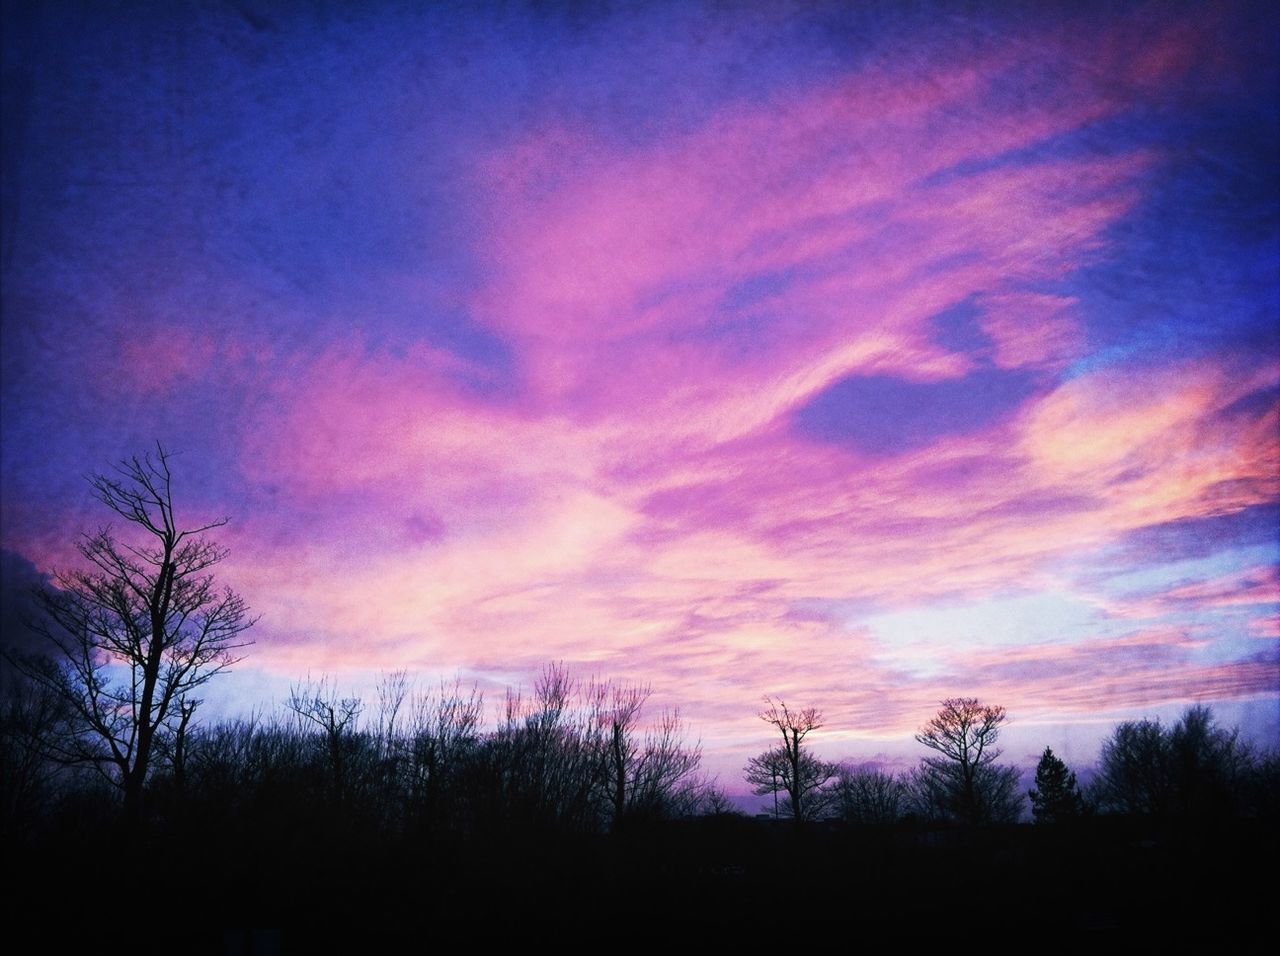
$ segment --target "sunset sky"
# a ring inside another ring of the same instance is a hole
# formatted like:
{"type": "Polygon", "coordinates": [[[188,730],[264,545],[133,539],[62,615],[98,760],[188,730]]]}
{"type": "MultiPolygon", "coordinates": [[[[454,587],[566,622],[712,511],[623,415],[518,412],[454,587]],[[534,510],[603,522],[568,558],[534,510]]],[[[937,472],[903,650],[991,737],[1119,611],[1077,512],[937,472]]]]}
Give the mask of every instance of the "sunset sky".
{"type": "Polygon", "coordinates": [[[1280,85],[1278,16],[1265,4],[645,3],[623,4],[289,4],[249,1],[151,5],[35,4],[5,12],[1,536],[7,590],[76,561],[75,536],[106,521],[83,476],[160,442],[173,451],[180,519],[232,518],[217,537],[232,553],[217,571],[262,616],[246,659],[205,694],[212,714],[267,704],[308,673],[362,689],[383,669],[478,682],[493,698],[559,660],[578,673],[652,684],[654,706],[676,705],[730,790],[746,758],[773,742],[756,714],[765,693],[826,713],[814,745],[831,758],[920,754],[910,737],[946,696],[976,696],[1009,709],[1006,757],[1026,764],[1047,744],[1086,765],[1113,722],[1205,702],[1260,743],[1280,736],[1280,85]]]}

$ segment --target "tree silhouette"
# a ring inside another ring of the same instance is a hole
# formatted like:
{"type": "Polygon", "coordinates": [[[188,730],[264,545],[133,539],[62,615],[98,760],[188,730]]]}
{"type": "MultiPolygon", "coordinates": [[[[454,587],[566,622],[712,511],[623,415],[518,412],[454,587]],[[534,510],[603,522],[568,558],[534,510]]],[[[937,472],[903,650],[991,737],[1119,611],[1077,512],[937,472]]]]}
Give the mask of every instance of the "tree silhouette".
{"type": "Polygon", "coordinates": [[[773,796],[773,815],[776,819],[779,815],[778,794],[785,790],[783,782],[787,774],[787,760],[786,753],[782,747],[774,747],[757,756],[750,758],[744,770],[745,781],[752,787],[752,792],[758,796],[773,796]]]}
{"type": "Polygon", "coordinates": [[[128,541],[118,539],[109,527],[85,536],[77,547],[90,569],[56,573],[52,584],[35,592],[44,616],[32,625],[58,649],[60,660],[25,660],[24,670],[64,701],[73,716],[72,730],[58,742],[57,753],[67,762],[91,765],[104,773],[122,792],[126,817],[135,821],[140,815],[144,787],[163,736],[184,734],[197,701],[192,692],[238,659],[234,653],[248,644],[240,635],[254,623],[242,598],[229,588],[218,589],[208,571],[228,554],[201,535],[227,523],[226,518],[182,529],[175,514],[169,454],[158,444],[155,456],[131,457],[117,464],[113,475],[94,475],[90,480],[95,498],[134,527],[128,541]]]}
{"type": "Polygon", "coordinates": [[[837,781],[834,787],[834,799],[841,817],[848,823],[882,825],[894,823],[901,817],[907,798],[907,786],[901,778],[870,768],[846,767],[839,768],[837,781]]]}
{"type": "Polygon", "coordinates": [[[1168,770],[1168,754],[1164,730],[1157,720],[1124,721],[1116,727],[1111,736],[1103,745],[1100,756],[1099,774],[1094,784],[1094,792],[1100,806],[1106,810],[1123,813],[1161,815],[1170,803],[1171,780],[1168,770]]]}
{"type": "Polygon", "coordinates": [[[1000,753],[994,746],[1007,715],[1003,707],[983,704],[975,698],[952,698],[942,702],[940,710],[915,737],[917,741],[942,755],[935,758],[925,758],[915,780],[918,801],[935,814],[973,824],[1016,820],[1021,810],[1021,801],[1017,793],[1017,770],[994,764],[1000,753]]]}
{"type": "Polygon", "coordinates": [[[1107,811],[1142,815],[1207,818],[1241,813],[1248,800],[1249,781],[1258,763],[1255,754],[1240,738],[1237,730],[1228,730],[1217,725],[1209,708],[1199,704],[1187,709],[1179,720],[1167,730],[1155,719],[1120,723],[1101,749],[1098,777],[1092,789],[1101,808],[1107,811]]]}
{"type": "Polygon", "coordinates": [[[1050,824],[1078,818],[1084,813],[1085,804],[1074,774],[1047,746],[1038,763],[1035,778],[1035,787],[1028,793],[1032,806],[1033,819],[1039,824],[1050,824]]]}
{"type": "MultiPolygon", "coordinates": [[[[817,758],[802,744],[809,733],[823,726],[823,717],[815,707],[792,712],[784,702],[765,697],[767,707],[759,715],[761,719],[774,726],[782,735],[783,743],[775,753],[767,752],[759,758],[762,762],[757,771],[771,773],[780,771],[781,790],[787,793],[789,808],[796,823],[815,818],[822,807],[821,790],[835,775],[836,767],[817,758]]],[[[749,780],[754,768],[749,763],[748,770],[749,780]]]]}
{"type": "Polygon", "coordinates": [[[438,691],[431,694],[417,694],[413,699],[407,740],[400,746],[407,751],[405,762],[408,770],[408,796],[413,814],[428,830],[439,826],[451,815],[450,796],[456,796],[458,780],[479,743],[480,735],[479,727],[483,716],[483,697],[474,685],[464,690],[460,680],[456,680],[451,686],[441,683],[438,691]]]}
{"type": "Polygon", "coordinates": [[[1217,725],[1210,708],[1204,705],[1196,705],[1187,709],[1168,734],[1167,750],[1175,812],[1185,817],[1204,818],[1233,816],[1241,811],[1246,784],[1256,760],[1253,750],[1240,737],[1238,728],[1228,729],[1217,725]]]}
{"type": "Polygon", "coordinates": [[[682,787],[690,784],[701,760],[700,746],[686,747],[682,723],[677,712],[664,710],[657,724],[643,731],[640,725],[641,715],[651,694],[650,687],[592,681],[586,692],[590,716],[588,733],[598,761],[597,781],[609,821],[615,829],[628,819],[656,819],[668,814],[680,802],[682,787]]]}
{"type": "Polygon", "coordinates": [[[320,731],[329,772],[331,800],[336,804],[343,802],[348,792],[349,767],[356,748],[356,734],[363,703],[359,698],[340,696],[335,686],[325,677],[317,683],[306,682],[293,687],[286,705],[297,717],[302,727],[313,726],[320,731]]]}

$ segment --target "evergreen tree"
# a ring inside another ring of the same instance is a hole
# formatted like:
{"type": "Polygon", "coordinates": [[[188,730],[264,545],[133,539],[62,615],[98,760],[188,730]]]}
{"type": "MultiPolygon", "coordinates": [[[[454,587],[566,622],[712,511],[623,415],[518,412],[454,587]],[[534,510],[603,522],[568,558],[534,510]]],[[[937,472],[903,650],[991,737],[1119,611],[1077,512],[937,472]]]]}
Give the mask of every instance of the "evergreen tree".
{"type": "Polygon", "coordinates": [[[1029,791],[1035,823],[1055,823],[1077,818],[1083,814],[1085,805],[1074,774],[1047,746],[1037,766],[1035,778],[1035,788],[1029,791]]]}

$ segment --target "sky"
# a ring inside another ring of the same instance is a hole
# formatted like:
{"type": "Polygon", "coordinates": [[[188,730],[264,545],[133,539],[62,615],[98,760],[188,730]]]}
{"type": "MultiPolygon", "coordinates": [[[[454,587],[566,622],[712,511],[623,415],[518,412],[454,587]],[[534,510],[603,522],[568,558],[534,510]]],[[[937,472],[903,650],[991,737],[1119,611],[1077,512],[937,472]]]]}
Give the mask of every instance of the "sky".
{"type": "Polygon", "coordinates": [[[161,443],[172,452],[180,521],[231,520],[216,536],[231,554],[216,570],[261,617],[243,662],[206,688],[210,714],[279,701],[306,674],[368,689],[378,673],[404,667],[426,685],[457,676],[496,698],[557,660],[577,674],[652,685],[652,707],[677,706],[715,774],[732,791],[747,757],[774,743],[758,716],[765,694],[824,712],[827,725],[809,739],[824,756],[886,761],[922,755],[912,736],[946,697],[971,696],[1007,707],[1006,758],[1031,764],[1045,745],[1084,765],[1116,720],[1175,715],[1200,701],[1261,744],[1280,738],[1280,112],[1277,14],[1265,4],[765,3],[210,3],[5,5],[2,283],[0,342],[0,544],[6,594],[76,562],[76,536],[107,521],[84,477],[161,443]]]}

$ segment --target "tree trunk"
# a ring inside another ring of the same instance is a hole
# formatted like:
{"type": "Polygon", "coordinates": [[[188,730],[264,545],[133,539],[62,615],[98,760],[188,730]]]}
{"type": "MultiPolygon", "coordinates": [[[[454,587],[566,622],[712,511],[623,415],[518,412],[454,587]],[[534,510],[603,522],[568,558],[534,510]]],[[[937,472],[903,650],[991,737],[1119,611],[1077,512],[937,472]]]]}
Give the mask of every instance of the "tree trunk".
{"type": "Polygon", "coordinates": [[[145,769],[140,774],[138,768],[139,764],[135,763],[135,767],[124,774],[124,800],[123,808],[126,827],[130,830],[135,830],[140,826],[143,818],[143,803],[144,791],[143,784],[145,769]]]}

